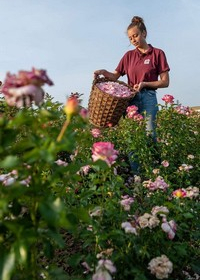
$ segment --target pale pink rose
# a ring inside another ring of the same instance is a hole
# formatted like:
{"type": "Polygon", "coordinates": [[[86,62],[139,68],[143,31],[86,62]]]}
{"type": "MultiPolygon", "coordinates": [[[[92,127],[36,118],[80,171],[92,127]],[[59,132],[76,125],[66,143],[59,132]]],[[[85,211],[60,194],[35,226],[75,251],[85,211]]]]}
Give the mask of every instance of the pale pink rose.
{"type": "Polygon", "coordinates": [[[157,217],[148,213],[145,213],[145,214],[139,217],[138,218],[138,222],[141,228],[144,228],[149,227],[151,229],[159,225],[160,221],[157,217]]]}
{"type": "Polygon", "coordinates": [[[127,195],[123,196],[122,197],[122,201],[121,199],[120,203],[123,207],[125,211],[130,211],[130,207],[133,202],[134,202],[134,198],[127,195]]]}
{"type": "Polygon", "coordinates": [[[166,216],[169,212],[168,208],[165,206],[156,206],[154,207],[153,207],[151,211],[152,215],[158,215],[159,214],[161,216],[166,216]]]}
{"type": "Polygon", "coordinates": [[[90,165],[86,165],[82,167],[81,166],[81,170],[85,176],[86,175],[89,173],[89,172],[91,168],[91,166],[90,165]]]}
{"type": "Polygon", "coordinates": [[[166,160],[162,161],[161,163],[164,167],[168,167],[169,166],[169,162],[166,160]]]}
{"type": "Polygon", "coordinates": [[[188,106],[178,105],[180,106],[175,107],[175,109],[177,112],[177,113],[185,115],[189,115],[193,112],[192,111],[188,106]]]}
{"type": "Polygon", "coordinates": [[[33,102],[37,105],[38,105],[42,102],[44,97],[44,93],[43,89],[37,86],[33,85],[29,84],[31,85],[26,85],[21,87],[15,88],[10,88],[8,89],[8,93],[9,94],[5,95],[5,99],[8,105],[11,106],[15,106],[19,108],[22,107],[30,107],[31,103],[33,102]]]}
{"type": "Polygon", "coordinates": [[[166,104],[173,104],[174,102],[174,97],[171,95],[167,94],[163,96],[162,100],[165,101],[166,104]]]}
{"type": "Polygon", "coordinates": [[[116,158],[117,160],[118,155],[118,151],[114,149],[114,145],[110,142],[97,142],[93,144],[92,153],[92,157],[93,161],[101,160],[105,161],[108,165],[109,166],[110,166],[115,163],[116,158]]]}
{"type": "Polygon", "coordinates": [[[176,229],[177,231],[177,226],[174,220],[170,220],[172,221],[167,222],[169,221],[164,221],[161,225],[162,230],[166,233],[168,234],[168,238],[171,240],[175,237],[176,229]]]}
{"type": "Polygon", "coordinates": [[[92,217],[97,217],[102,215],[103,209],[99,206],[98,206],[93,209],[94,210],[89,211],[89,215],[92,217]]]}
{"type": "Polygon", "coordinates": [[[191,187],[188,187],[185,189],[186,193],[186,197],[190,198],[192,198],[190,199],[195,198],[199,196],[199,188],[198,187],[194,187],[190,186],[191,187]]]}
{"type": "Polygon", "coordinates": [[[194,159],[195,158],[194,155],[189,154],[187,157],[189,159],[194,159]]]}
{"type": "Polygon", "coordinates": [[[189,172],[190,169],[193,169],[193,166],[191,165],[186,164],[182,164],[179,168],[180,171],[184,171],[189,172]]]}
{"type": "Polygon", "coordinates": [[[160,173],[160,169],[153,169],[152,173],[153,171],[153,175],[154,173],[156,175],[160,173]]]}
{"type": "Polygon", "coordinates": [[[137,175],[134,175],[134,181],[136,184],[140,184],[141,182],[141,177],[137,175]]]}
{"type": "Polygon", "coordinates": [[[88,231],[93,231],[93,226],[91,225],[90,224],[87,228],[88,231]]]}
{"type": "Polygon", "coordinates": [[[157,189],[161,189],[165,191],[169,186],[164,180],[161,176],[158,176],[154,182],[156,190],[157,189]]]}
{"type": "Polygon", "coordinates": [[[116,272],[116,268],[111,260],[105,259],[104,261],[103,259],[98,261],[98,265],[96,269],[98,270],[98,269],[103,267],[107,269],[110,273],[114,273],[116,272]]]}
{"type": "Polygon", "coordinates": [[[112,274],[116,272],[116,268],[113,264],[112,261],[108,260],[109,259],[103,260],[103,259],[98,261],[98,264],[96,268],[95,273],[92,278],[92,280],[112,280],[112,278],[110,274],[112,274]]]}
{"type": "Polygon", "coordinates": [[[85,269],[84,274],[88,274],[91,270],[92,272],[92,270],[88,264],[87,262],[82,262],[81,264],[86,270],[85,269]]]}
{"type": "Polygon", "coordinates": [[[47,75],[45,70],[41,70],[33,68],[32,69],[31,71],[19,71],[17,75],[13,74],[7,73],[5,80],[1,89],[2,93],[6,95],[9,94],[8,91],[11,88],[18,88],[27,85],[31,84],[36,86],[39,87],[43,86],[44,84],[53,85],[53,83],[49,78],[47,75]]]}
{"type": "Polygon", "coordinates": [[[68,164],[68,163],[62,160],[58,159],[58,160],[54,162],[59,166],[65,166],[65,168],[68,164]]]}
{"type": "Polygon", "coordinates": [[[17,75],[13,75],[9,73],[7,73],[5,80],[1,89],[1,92],[5,95],[5,99],[9,106],[17,106],[18,108],[24,106],[29,107],[33,101],[37,105],[39,105],[43,100],[44,96],[44,92],[41,87],[45,84],[45,83],[49,85],[53,85],[53,83],[48,77],[45,70],[39,70],[34,68],[33,67],[31,71],[19,71],[17,75]]]}
{"type": "Polygon", "coordinates": [[[13,177],[7,177],[6,180],[3,181],[3,185],[8,186],[9,186],[16,182],[16,179],[13,177]]]}
{"type": "Polygon", "coordinates": [[[121,225],[121,226],[125,231],[127,233],[132,233],[136,235],[137,235],[137,231],[135,227],[134,228],[130,222],[123,222],[121,225]]]}
{"type": "Polygon", "coordinates": [[[151,272],[151,274],[155,275],[157,279],[163,279],[168,278],[169,274],[172,273],[173,269],[173,265],[171,261],[165,255],[161,255],[161,257],[157,257],[151,260],[148,265],[148,268],[151,272]]]}
{"type": "Polygon", "coordinates": [[[143,182],[143,186],[149,189],[150,190],[154,191],[160,189],[165,191],[169,186],[164,180],[161,176],[158,176],[154,182],[150,179],[151,180],[145,181],[143,182]]]}
{"type": "Polygon", "coordinates": [[[97,128],[93,128],[91,131],[91,133],[94,138],[99,138],[97,137],[101,136],[101,130],[97,128]]]}
{"type": "Polygon", "coordinates": [[[20,184],[24,185],[28,187],[30,184],[31,180],[31,176],[29,176],[25,179],[20,181],[20,184]]]}

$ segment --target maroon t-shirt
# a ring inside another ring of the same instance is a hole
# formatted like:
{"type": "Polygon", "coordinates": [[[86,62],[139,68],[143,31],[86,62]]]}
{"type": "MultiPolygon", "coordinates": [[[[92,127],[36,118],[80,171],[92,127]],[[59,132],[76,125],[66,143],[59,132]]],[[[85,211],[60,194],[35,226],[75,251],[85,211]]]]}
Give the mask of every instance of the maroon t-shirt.
{"type": "Polygon", "coordinates": [[[162,72],[168,71],[170,70],[165,54],[161,49],[156,48],[152,47],[149,43],[149,48],[147,52],[143,54],[137,48],[133,50],[129,51],[123,56],[116,69],[115,70],[122,76],[127,75],[128,80],[128,84],[132,86],[141,82],[146,82],[157,81],[159,76],[162,72]]]}

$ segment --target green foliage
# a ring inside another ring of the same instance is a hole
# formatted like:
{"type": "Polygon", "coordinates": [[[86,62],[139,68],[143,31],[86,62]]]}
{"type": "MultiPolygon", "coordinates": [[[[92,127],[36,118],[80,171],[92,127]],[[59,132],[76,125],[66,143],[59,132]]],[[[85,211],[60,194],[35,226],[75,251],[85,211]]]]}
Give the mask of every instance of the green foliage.
{"type": "Polygon", "coordinates": [[[173,191],[180,188],[199,187],[199,140],[200,134],[198,114],[184,115],[177,113],[173,106],[162,108],[159,112],[157,122],[157,143],[146,132],[145,119],[139,123],[123,117],[117,127],[101,129],[101,135],[95,139],[90,132],[94,127],[79,115],[73,117],[60,143],[56,140],[65,119],[61,104],[54,102],[48,94],[44,103],[40,108],[16,109],[7,107],[2,99],[1,104],[0,129],[0,273],[2,280],[33,279],[91,279],[97,265],[98,259],[111,259],[118,271],[112,275],[113,279],[121,280],[132,279],[157,279],[150,272],[147,265],[155,257],[166,255],[173,264],[173,270],[168,279],[185,279],[182,271],[199,272],[199,234],[200,230],[199,213],[199,196],[191,198],[185,197],[178,198],[173,197],[173,191]],[[174,220],[178,227],[174,238],[170,239],[161,228],[162,216],[158,216],[159,224],[154,227],[140,227],[138,218],[146,213],[150,214],[154,206],[164,206],[168,208],[167,221],[174,220]],[[101,159],[93,163],[91,149],[94,142],[112,142],[119,153],[116,163],[110,167],[101,159]],[[159,174],[169,186],[166,190],[158,189],[151,192],[143,182],[150,180],[154,182],[159,174]],[[134,154],[140,166],[140,176],[134,176],[130,168],[128,155],[134,154]],[[59,267],[56,253],[59,249],[69,253],[63,258],[70,268],[65,270],[59,267]],[[120,202],[125,194],[135,200],[126,212],[120,202]],[[65,241],[63,232],[73,238],[75,244],[82,243],[69,252],[69,243],[65,241]],[[136,230],[136,234],[126,232],[122,227],[123,222],[130,222],[136,230]],[[83,262],[87,262],[90,268],[84,275],[83,262]],[[162,161],[167,161],[170,166],[164,167],[162,161]],[[184,165],[192,167],[187,170],[180,166],[184,165]],[[84,171],[85,166],[89,166],[89,171],[84,171]],[[61,165],[56,160],[62,160],[61,165]]]}

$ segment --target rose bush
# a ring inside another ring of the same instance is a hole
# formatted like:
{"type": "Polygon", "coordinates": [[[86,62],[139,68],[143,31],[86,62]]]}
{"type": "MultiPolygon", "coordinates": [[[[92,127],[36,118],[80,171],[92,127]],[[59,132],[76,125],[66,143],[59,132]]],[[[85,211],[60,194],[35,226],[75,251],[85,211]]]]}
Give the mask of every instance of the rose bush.
{"type": "Polygon", "coordinates": [[[43,104],[38,107],[21,108],[9,107],[3,97],[1,101],[0,132],[0,242],[0,274],[2,280],[19,279],[108,279],[131,279],[135,280],[164,279],[179,280],[186,279],[186,273],[199,274],[199,236],[200,223],[199,218],[199,139],[200,135],[199,122],[200,116],[185,106],[174,104],[172,96],[164,98],[165,105],[160,105],[157,121],[157,143],[146,132],[145,118],[137,118],[137,108],[128,108],[126,116],[122,118],[117,126],[113,127],[98,129],[88,123],[88,114],[79,101],[79,93],[71,94],[65,106],[51,100],[47,94],[43,104]],[[83,246],[76,248],[75,252],[69,253],[69,244],[64,242],[63,233],[72,236],[77,245],[80,241],[83,246]],[[64,263],[68,264],[70,270],[59,269],[59,261],[55,256],[58,249],[65,253],[64,263]],[[139,174],[134,174],[130,168],[130,160],[136,160],[139,166],[139,174]]]}

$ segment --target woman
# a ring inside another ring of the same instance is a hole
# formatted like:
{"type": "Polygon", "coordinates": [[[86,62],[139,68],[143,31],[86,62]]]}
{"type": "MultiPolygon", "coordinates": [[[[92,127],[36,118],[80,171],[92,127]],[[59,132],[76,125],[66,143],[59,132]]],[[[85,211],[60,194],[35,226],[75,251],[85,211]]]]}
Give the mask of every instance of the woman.
{"type": "Polygon", "coordinates": [[[114,72],[110,72],[104,69],[94,71],[94,76],[102,75],[107,78],[111,80],[115,81],[121,76],[127,75],[128,80],[128,84],[133,87],[134,91],[137,92],[136,96],[132,99],[129,105],[134,105],[138,107],[138,111],[140,114],[144,114],[147,119],[147,131],[151,131],[154,139],[155,137],[155,124],[156,116],[158,109],[157,102],[156,89],[168,87],[169,83],[169,68],[165,54],[161,49],[155,48],[151,45],[146,42],[147,31],[142,17],[134,16],[130,24],[127,29],[127,34],[129,39],[131,43],[135,48],[134,50],[131,50],[125,53],[114,72]]]}

